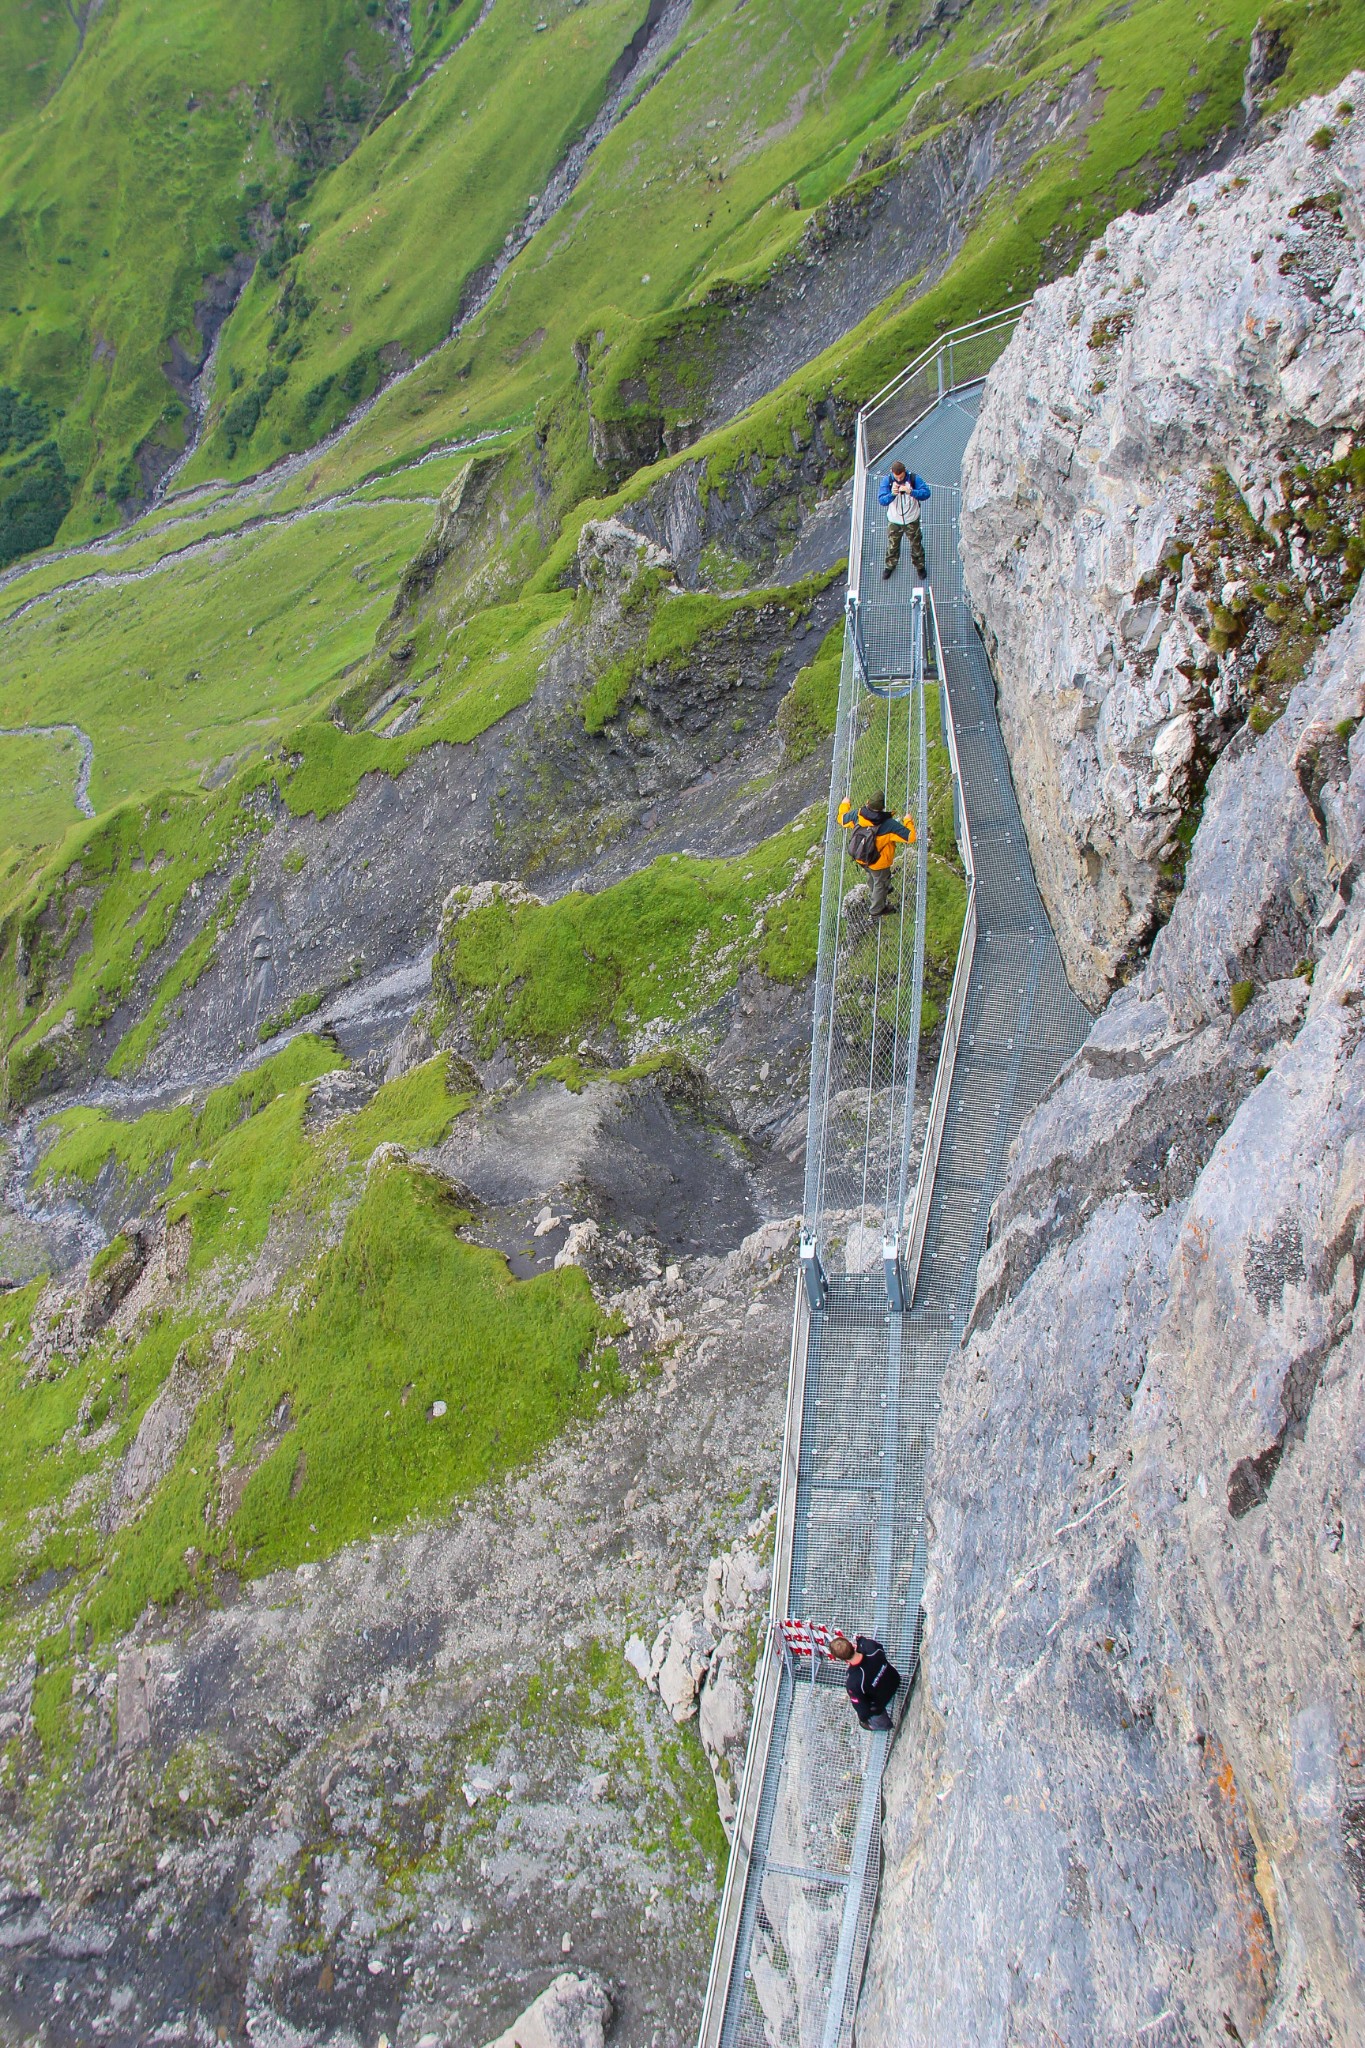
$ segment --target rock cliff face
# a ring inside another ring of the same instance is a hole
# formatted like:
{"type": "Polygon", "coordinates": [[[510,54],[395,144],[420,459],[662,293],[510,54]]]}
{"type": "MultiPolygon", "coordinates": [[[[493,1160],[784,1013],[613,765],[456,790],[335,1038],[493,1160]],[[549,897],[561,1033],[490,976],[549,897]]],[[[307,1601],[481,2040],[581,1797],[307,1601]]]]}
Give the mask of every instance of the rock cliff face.
{"type": "Polygon", "coordinates": [[[1274,140],[1188,187],[1158,213],[1115,221],[1073,276],[1040,291],[990,383],[964,472],[964,551],[970,595],[986,623],[1000,675],[1001,715],[1039,878],[1076,986],[1094,1005],[1134,969],[1171,904],[1209,766],[1248,715],[1274,716],[1303,641],[1340,613],[1360,571],[1342,520],[1353,432],[1365,418],[1365,78],[1349,78],[1336,99],[1305,102],[1274,140]]]}
{"type": "MultiPolygon", "coordinates": [[[[998,655],[1002,714],[1046,898],[1077,981],[1094,997],[1127,970],[1083,1049],[1021,1136],[994,1213],[971,1332],[948,1381],[931,1485],[931,1562],[923,1675],[889,1766],[885,1876],[863,2001],[863,2043],[1341,2043],[1365,2039],[1364,1337],[1358,1291],[1365,1266],[1365,906],[1354,886],[1365,843],[1365,601],[1320,572],[1309,528],[1294,557],[1294,460],[1331,467],[1335,436],[1359,418],[1365,363],[1356,263],[1365,162],[1351,119],[1336,100],[1308,105],[1224,181],[1202,180],[1153,219],[1119,222],[1076,281],[1047,291],[994,378],[968,464],[964,512],[972,584],[998,655]],[[1217,621],[1238,595],[1199,586],[1210,464],[1232,469],[1248,521],[1327,624],[1303,672],[1255,667],[1276,629],[1274,585],[1239,640],[1217,621]],[[1160,765],[1178,752],[1164,736],[1192,716],[1208,781],[1179,799],[1160,765]],[[1189,859],[1162,902],[1161,846],[1186,817],[1189,859]],[[1329,240],[1310,243],[1305,200],[1331,192],[1329,240]],[[1193,574],[1164,566],[1179,533],[1193,574]]],[[[1350,482],[1335,563],[1359,546],[1360,496],[1350,482]]]]}

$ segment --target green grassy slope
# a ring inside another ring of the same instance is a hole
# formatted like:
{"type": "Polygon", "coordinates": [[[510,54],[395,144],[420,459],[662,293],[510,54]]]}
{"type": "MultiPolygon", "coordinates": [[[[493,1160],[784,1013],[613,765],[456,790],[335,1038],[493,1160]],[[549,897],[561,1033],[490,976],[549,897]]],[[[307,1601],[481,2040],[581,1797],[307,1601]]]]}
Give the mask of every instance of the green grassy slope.
{"type": "MultiPolygon", "coordinates": [[[[39,408],[62,465],[47,481],[43,502],[52,512],[69,499],[72,530],[87,531],[115,520],[117,500],[135,494],[134,450],[149,441],[171,450],[183,442],[183,408],[164,371],[175,338],[197,359],[193,312],[206,280],[272,233],[271,202],[283,209],[290,188],[347,147],[388,86],[394,49],[358,0],[186,0],[172,8],[118,0],[93,10],[79,53],[40,20],[28,0],[4,0],[0,17],[11,120],[0,138],[0,381],[39,408]],[[36,52],[19,88],[9,55],[36,52]]],[[[6,559],[4,504],[16,486],[0,468],[0,561],[6,559]]]]}
{"type": "MultiPolygon", "coordinates": [[[[41,1174],[55,1185],[82,1186],[110,1166],[130,1185],[157,1186],[170,1229],[189,1231],[188,1273],[163,1310],[143,1320],[130,1340],[108,1330],[85,1352],[34,1378],[24,1361],[40,1290],[32,1286],[8,1300],[0,1345],[0,1644],[35,1640],[34,1621],[22,1590],[47,1571],[72,1575],[62,1600],[87,1645],[125,1629],[147,1603],[195,1588],[208,1592],[220,1564],[246,1576],[328,1554],[339,1544],[439,1507],[524,1460],[574,1416],[588,1416],[620,1385],[615,1355],[584,1275],[575,1267],[517,1282],[501,1257],[461,1236],[467,1219],[444,1184],[401,1158],[372,1161],[381,1142],[416,1148],[437,1143],[467,1106],[440,1055],[315,1137],[302,1128],[309,1082],[340,1062],[330,1046],[303,1038],[252,1074],[194,1104],[124,1122],[97,1111],[72,1111],[46,1128],[41,1174]],[[213,1383],[167,1475],[143,1510],[103,1515],[113,1471],[172,1372],[213,1383]],[[226,1302],[272,1230],[297,1245],[282,1291],[232,1314],[231,1359],[215,1334],[226,1302]]],[[[40,1675],[65,1665],[74,1635],[38,1641],[40,1675]]],[[[116,1238],[103,1263],[115,1262],[127,1246],[116,1238]]]]}
{"type": "MultiPolygon", "coordinates": [[[[63,719],[78,702],[79,719],[95,743],[92,801],[104,809],[132,795],[195,779],[252,743],[258,746],[335,687],[343,669],[366,653],[405,566],[429,524],[429,507],[352,505],[299,522],[234,536],[169,570],[68,592],[34,607],[4,631],[5,661],[0,676],[0,726],[63,719]]],[[[7,797],[0,796],[0,847],[22,829],[7,797]]],[[[0,765],[19,743],[0,739],[0,765]]]]}
{"type": "MultiPolygon", "coordinates": [[[[875,76],[868,60],[885,40],[873,19],[851,43],[845,13],[821,0],[715,0],[690,18],[676,62],[599,147],[575,195],[517,259],[470,349],[458,348],[413,378],[385,407],[386,420],[405,421],[470,380],[455,410],[481,423],[526,415],[547,385],[573,376],[571,344],[583,328],[616,307],[629,314],[665,305],[700,276],[726,229],[701,222],[717,208],[726,226],[745,220],[796,174],[823,160],[851,113],[856,127],[897,96],[897,69],[875,76]],[[744,156],[732,191],[720,199],[711,159],[721,145],[744,156]],[[854,90],[867,108],[844,104],[859,63],[869,75],[854,90]],[[728,104],[718,91],[718,80],[729,81],[728,104]]],[[[466,133],[498,111],[491,98],[480,113],[486,64],[507,71],[498,10],[429,90],[441,90],[440,110],[423,120],[398,163],[403,173],[411,156],[414,185],[387,197],[385,226],[403,249],[406,214],[421,220],[428,181],[463,192],[470,178],[466,133]]],[[[312,245],[296,267],[307,297],[364,290],[372,261],[365,233],[370,214],[353,193],[366,154],[393,147],[382,129],[359,158],[323,182],[309,204],[336,222],[324,249],[312,245]]],[[[551,115],[577,75],[558,52],[584,15],[565,8],[557,36],[538,37],[509,83],[535,107],[534,129],[549,90],[551,115]]],[[[445,291],[431,304],[434,279],[425,264],[404,286],[414,337],[429,347],[459,298],[445,291]]],[[[227,339],[232,353],[250,346],[244,306],[227,339]]],[[[211,447],[190,473],[206,473],[222,455],[211,447]]],[[[525,19],[555,18],[532,7],[525,19]]],[[[262,337],[257,336],[254,361],[263,362],[262,337]]]]}
{"type": "Polygon", "coordinates": [[[58,840],[78,815],[74,801],[74,790],[82,752],[73,734],[34,737],[0,736],[0,848],[18,850],[48,845],[58,840]]]}
{"type": "Polygon", "coordinates": [[[308,233],[298,257],[279,273],[259,268],[225,339],[211,429],[188,477],[258,468],[277,454],[316,439],[376,387],[385,362],[424,353],[446,338],[471,275],[495,256],[572,141],[586,129],[600,104],[612,66],[644,18],[644,0],[599,0],[590,9],[568,0],[502,0],[420,93],[384,121],[307,198],[308,233]]]}
{"type": "MultiPolygon", "coordinates": [[[[294,811],[335,810],[373,767],[396,773],[425,744],[468,739],[530,696],[547,653],[574,619],[561,583],[584,519],[642,494],[679,461],[703,463],[705,488],[726,492],[741,473],[773,490],[812,436],[814,408],[835,388],[856,399],[949,322],[1017,293],[1080,246],[1094,228],[1236,110],[1252,8],[1233,0],[1194,16],[1171,0],[1151,0],[1121,16],[1077,0],[1049,11],[968,9],[952,31],[893,61],[884,17],[716,0],[692,14],[675,62],[599,148],[567,210],[531,243],[471,332],[385,396],[363,422],[314,463],[241,491],[215,487],[132,527],[118,550],[36,565],[0,592],[7,609],[45,589],[46,600],[0,626],[0,723],[70,718],[95,738],[95,803],[139,803],[285,737],[290,764],[269,769],[294,811]],[[631,409],[627,366],[676,349],[678,323],[718,276],[756,276],[876,135],[907,148],[992,94],[1041,89],[1091,63],[1103,100],[1084,141],[1041,153],[1019,190],[999,195],[940,284],[922,298],[884,307],[746,416],[609,493],[587,450],[584,395],[568,343],[586,314],[601,318],[592,403],[631,409]],[[431,512],[426,498],[462,465],[458,456],[419,466],[420,451],[503,410],[536,405],[540,428],[512,439],[499,486],[499,574],[449,588],[410,625],[422,718],[401,740],[339,727],[325,712],[366,649],[431,512]],[[418,493],[408,504],[358,504],[248,531],[248,525],[368,476],[364,500],[418,493]],[[142,580],[64,589],[95,572],[144,565],[215,532],[222,542],[142,580]],[[800,209],[768,203],[796,171],[800,209]],[[629,271],[610,252],[632,249],[629,271]]],[[[64,933],[36,1005],[5,967],[1,994],[17,1075],[43,1071],[45,1036],[68,1002],[82,1030],[108,1014],[184,891],[165,877],[134,947],[125,923],[147,896],[147,879],[82,826],[56,843],[74,809],[62,803],[55,745],[0,739],[0,906],[20,927],[64,933]],[[66,875],[74,856],[85,886],[112,893],[89,952],[66,875]]],[[[429,168],[463,147],[463,109],[453,138],[424,112],[422,97],[458,80],[476,37],[310,197],[331,206],[336,254],[358,199],[344,182],[403,138],[429,168]]],[[[1281,11],[1292,54],[1279,94],[1289,99],[1327,83],[1365,54],[1365,20],[1344,0],[1325,0],[1312,14],[1281,11]]],[[[249,765],[229,791],[178,798],[167,812],[168,853],[191,879],[242,853],[239,799],[260,769],[249,765]]],[[[507,65],[548,62],[574,24],[506,44],[507,65]]],[[[167,999],[211,957],[211,931],[162,986],[167,999]]],[[[604,677],[584,712],[589,725],[611,715],[618,678],[604,677]]],[[[394,201],[405,234],[425,219],[421,195],[394,201]]]]}
{"type": "MultiPolygon", "coordinates": [[[[0,725],[71,720],[93,737],[95,821],[76,819],[74,740],[0,737],[0,1097],[28,1101],[145,980],[145,1008],[109,1063],[131,1074],[238,915],[271,814],[337,811],[371,769],[398,775],[422,746],[468,741],[534,695],[547,656],[592,608],[564,583],[582,524],[695,463],[705,491],[784,490],[832,390],[845,412],[945,325],[1028,292],[1235,113],[1253,1],[978,0],[916,43],[929,1],[696,0],[672,63],[597,150],[569,205],[519,254],[484,312],[325,451],[246,489],[224,482],[321,435],[397,361],[440,343],[467,289],[601,101],[616,54],[643,18],[643,0],[502,0],[475,33],[476,0],[414,0],[414,70],[403,80],[364,0],[190,0],[173,10],[109,0],[84,39],[55,4],[0,0],[0,544],[108,526],[135,447],[177,445],[183,416],[162,368],[208,277],[250,243],[272,252],[227,329],[211,430],[188,473],[205,488],[133,524],[116,545],[34,564],[0,588],[0,725]],[[1093,65],[1097,112],[1084,140],[1044,149],[986,209],[954,265],[920,300],[899,294],[744,417],[617,485],[592,461],[588,421],[686,413],[688,351],[702,376],[725,293],[755,290],[872,152],[859,189],[999,96],[1044,98],[1093,65]],[[408,615],[388,626],[393,597],[465,455],[424,451],[493,431],[489,516],[408,615]],[[396,738],[363,727],[401,629],[420,722],[396,738]],[[193,889],[209,920],[176,958],[169,941],[193,889]],[[470,40],[405,101],[417,74],[469,33],[470,40]]],[[[190,1236],[186,1279],[126,1342],[107,1330],[66,1368],[35,1377],[25,1356],[40,1288],[9,1295],[0,1322],[0,1645],[36,1650],[35,1716],[48,1760],[60,1760],[71,1714],[71,1643],[112,1639],[151,1601],[213,1592],[214,1573],[295,1564],[472,1490],[598,1407],[619,1385],[607,1322],[575,1270],[521,1283],[470,1235],[449,1187],[379,1145],[433,1145],[467,1109],[457,1062],[440,1056],[318,1135],[303,1129],[307,1088],[339,1055],[306,1037],[208,1098],[126,1121],[79,1108],[41,1129],[42,1175],[72,1192],[113,1174],[190,1236]],[[212,1381],[189,1436],[145,1509],[109,1525],[109,1474],[176,1370],[212,1381]],[[231,1361],[213,1338],[267,1241],[285,1247],[282,1285],[233,1312],[231,1361]],[[29,1594],[58,1582],[63,1626],[29,1594]]],[[[579,1040],[600,1031],[636,1060],[685,1043],[744,968],[798,983],[815,961],[819,820],[808,813],[739,860],[665,859],[610,888],[541,905],[493,902],[449,926],[436,966],[436,1019],[584,1086],[579,1040]]],[[[624,717],[638,675],[773,593],[670,596],[658,589],[569,717],[594,731],[624,717]]],[[[1281,101],[1333,84],[1365,51],[1359,0],[1264,9],[1292,46],[1281,101]]],[[[942,749],[935,749],[926,1023],[945,994],[963,911],[942,749]]],[[[830,730],[838,675],[837,634],[798,678],[778,718],[789,761],[809,754],[830,730]]],[[[728,593],[748,572],[713,554],[712,581],[728,593]]],[[[843,461],[836,424],[823,445],[829,483],[843,461]]]]}
{"type": "Polygon", "coordinates": [[[0,132],[43,103],[55,89],[77,53],[80,38],[74,14],[50,0],[13,0],[4,10],[4,61],[0,68],[0,132]]]}
{"type": "MultiPolygon", "coordinates": [[[[1181,150],[1195,150],[1238,110],[1248,38],[1261,11],[1253,0],[1223,0],[1197,16],[1182,0],[1150,0],[1122,13],[1091,0],[1040,10],[1022,0],[1009,7],[970,7],[949,32],[897,57],[882,10],[847,11],[818,0],[717,0],[691,17],[677,60],[599,147],[568,207],[524,249],[481,315],[457,341],[381,397],[366,421],[319,466],[320,490],[419,442],[541,415],[577,375],[572,343],[593,342],[609,413],[620,387],[647,373],[651,356],[686,316],[695,321],[708,293],[735,281],[751,283],[795,244],[813,215],[853,174],[861,156],[917,149],[990,101],[1057,91],[1090,62],[1099,65],[1100,110],[1084,144],[1041,153],[1017,189],[1001,197],[952,271],[953,285],[918,328],[921,334],[1027,294],[1040,275],[1064,266],[1113,212],[1143,197],[1181,150]]],[[[1365,48],[1365,27],[1341,0],[1333,79],[1365,48]]],[[[884,359],[899,364],[916,326],[909,318],[885,337],[884,359]]],[[[1297,67],[1300,93],[1319,81],[1317,54],[1297,67]]]]}

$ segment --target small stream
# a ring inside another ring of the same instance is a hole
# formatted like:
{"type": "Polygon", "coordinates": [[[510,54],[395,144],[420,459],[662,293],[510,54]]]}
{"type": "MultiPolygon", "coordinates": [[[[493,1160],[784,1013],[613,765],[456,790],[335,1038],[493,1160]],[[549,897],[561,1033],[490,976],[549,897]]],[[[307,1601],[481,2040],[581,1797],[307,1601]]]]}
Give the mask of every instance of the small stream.
{"type": "Polygon", "coordinates": [[[66,735],[73,735],[80,745],[82,758],[78,769],[73,792],[73,800],[77,809],[87,818],[93,818],[96,813],[89,794],[94,752],[93,741],[85,731],[73,722],[41,725],[27,725],[11,728],[0,728],[0,738],[59,737],[66,735]]]}

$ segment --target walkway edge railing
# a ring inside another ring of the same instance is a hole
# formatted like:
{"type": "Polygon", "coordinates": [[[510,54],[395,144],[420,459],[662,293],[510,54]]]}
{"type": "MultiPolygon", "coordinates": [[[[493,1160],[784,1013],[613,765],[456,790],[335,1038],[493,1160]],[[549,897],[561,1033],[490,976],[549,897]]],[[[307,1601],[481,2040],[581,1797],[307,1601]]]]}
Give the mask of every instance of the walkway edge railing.
{"type": "Polygon", "coordinates": [[[718,2048],[732,1976],[761,1797],[783,1668],[774,1648],[778,1622],[788,1610],[799,1456],[804,1420],[806,1368],[810,1320],[802,1279],[797,1275],[788,1392],[774,1539],[775,1546],[769,1610],[758,1654],[750,1733],[738,1797],[699,2039],[700,2048],[718,2048]]]}
{"type": "MultiPolygon", "coordinates": [[[[865,403],[858,416],[855,474],[860,465],[864,470],[957,387],[979,381],[984,372],[973,360],[981,345],[1016,324],[1029,302],[1024,301],[953,328],[939,337],[865,403]],[[880,418],[895,399],[909,391],[918,377],[926,385],[917,409],[897,418],[894,434],[886,434],[880,418]],[[957,359],[959,351],[965,357],[960,375],[957,359]]],[[[854,583],[850,561],[850,587],[854,583]]]]}
{"type": "Polygon", "coordinates": [[[951,988],[948,1011],[938,1059],[926,1131],[906,1237],[905,1282],[907,1298],[912,1304],[916,1294],[938,1163],[974,959],[977,928],[977,900],[975,865],[967,808],[963,797],[961,764],[936,608],[931,606],[942,711],[941,720],[947,739],[951,767],[954,821],[967,881],[967,904],[951,988]]]}
{"type": "MultiPolygon", "coordinates": [[[[798,1272],[777,1514],[770,1606],[756,1669],[751,1724],[697,2048],[721,2048],[746,1919],[745,1907],[783,1677],[783,1664],[776,1650],[777,1623],[789,1610],[798,1477],[805,1418],[807,1362],[812,1312],[808,1275],[798,1272]]],[[[867,663],[857,639],[857,602],[861,588],[864,503],[870,467],[890,442],[871,443],[870,430],[899,398],[910,415],[897,423],[892,440],[898,439],[954,390],[979,383],[1023,309],[1012,306],[940,337],[861,409],[856,427],[852,527],[848,574],[850,609],[845,675],[841,679],[841,710],[845,688],[865,682],[867,663]],[[923,396],[912,389],[917,375],[926,381],[923,396]]],[[[968,901],[907,1237],[907,1301],[913,1301],[975,952],[977,920],[974,865],[937,616],[931,601],[938,682],[947,708],[944,719],[952,766],[955,824],[968,881],[968,901]]],[[[860,1871],[865,1896],[872,1865],[885,1737],[875,1736],[874,1803],[860,1871]]],[[[847,2029],[846,1996],[826,2014],[825,2035],[841,2041],[847,2029]]],[[[824,888],[830,887],[830,865],[842,857],[831,826],[827,830],[824,888]]],[[[822,1055],[819,1013],[814,1027],[812,1110],[816,1064],[822,1055]]]]}

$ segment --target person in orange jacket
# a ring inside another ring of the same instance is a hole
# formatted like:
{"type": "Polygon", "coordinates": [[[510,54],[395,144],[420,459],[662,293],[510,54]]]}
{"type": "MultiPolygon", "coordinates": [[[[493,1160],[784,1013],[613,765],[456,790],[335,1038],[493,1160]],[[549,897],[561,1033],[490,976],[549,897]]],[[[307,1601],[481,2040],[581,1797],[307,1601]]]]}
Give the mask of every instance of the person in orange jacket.
{"type": "Polygon", "coordinates": [[[838,814],[840,824],[851,833],[849,849],[852,860],[869,872],[871,885],[870,916],[875,917],[890,913],[897,907],[890,902],[891,875],[898,844],[915,845],[917,836],[914,818],[908,815],[901,819],[886,811],[885,791],[878,791],[856,812],[848,798],[840,803],[838,814]]]}

